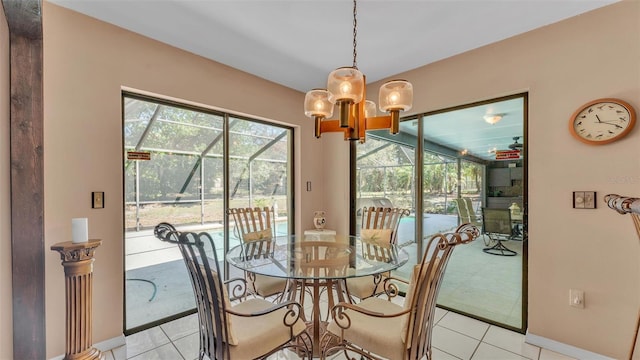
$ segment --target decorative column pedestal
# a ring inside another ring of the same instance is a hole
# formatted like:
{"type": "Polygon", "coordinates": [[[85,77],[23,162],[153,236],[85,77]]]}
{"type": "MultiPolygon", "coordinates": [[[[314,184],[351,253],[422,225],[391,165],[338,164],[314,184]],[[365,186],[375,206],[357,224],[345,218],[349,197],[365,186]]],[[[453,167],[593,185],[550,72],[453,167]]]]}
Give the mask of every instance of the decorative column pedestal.
{"type": "Polygon", "coordinates": [[[84,243],[62,242],[51,246],[51,250],[60,252],[65,274],[66,314],[66,337],[65,360],[90,360],[102,358],[102,353],[93,347],[92,342],[92,293],[94,252],[97,247],[101,245],[102,240],[90,240],[84,243]]]}

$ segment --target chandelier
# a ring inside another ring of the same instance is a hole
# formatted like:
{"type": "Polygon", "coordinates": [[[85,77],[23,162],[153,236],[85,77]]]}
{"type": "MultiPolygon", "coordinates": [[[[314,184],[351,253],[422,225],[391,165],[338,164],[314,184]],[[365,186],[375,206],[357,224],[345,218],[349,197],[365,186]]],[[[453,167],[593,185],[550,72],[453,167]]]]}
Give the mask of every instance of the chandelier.
{"type": "Polygon", "coordinates": [[[389,113],[384,116],[377,116],[375,102],[366,99],[366,78],[357,68],[357,7],[356,0],[353,0],[353,65],[349,67],[340,67],[329,74],[326,89],[314,89],[306,93],[304,104],[305,115],[315,119],[315,137],[320,138],[322,133],[333,132],[344,132],[344,140],[358,140],[362,143],[366,141],[365,131],[370,130],[389,129],[391,134],[397,134],[399,130],[399,112],[411,109],[413,100],[413,85],[406,80],[392,80],[383,84],[379,91],[379,106],[381,111],[389,113]],[[335,103],[339,109],[339,120],[326,120],[332,117],[335,103]]]}

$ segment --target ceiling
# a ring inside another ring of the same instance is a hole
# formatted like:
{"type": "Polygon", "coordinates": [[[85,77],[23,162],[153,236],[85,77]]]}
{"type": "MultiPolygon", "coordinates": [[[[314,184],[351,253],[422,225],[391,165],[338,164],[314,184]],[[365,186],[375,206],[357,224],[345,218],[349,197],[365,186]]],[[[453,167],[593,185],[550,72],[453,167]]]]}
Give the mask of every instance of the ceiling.
{"type": "MultiPolygon", "coordinates": [[[[424,139],[456,151],[462,155],[468,155],[487,161],[496,160],[496,151],[506,151],[515,150],[509,147],[515,142],[514,137],[519,137],[518,143],[523,145],[524,101],[524,97],[515,97],[488,103],[484,103],[432,114],[423,117],[423,127],[424,139]],[[501,120],[491,125],[483,118],[487,115],[497,115],[501,115],[501,120]]],[[[401,123],[401,131],[417,136],[417,121],[406,121],[401,123]]]]}
{"type": "MultiPolygon", "coordinates": [[[[337,67],[353,65],[353,2],[348,0],[149,0],[46,0],[99,19],[302,92],[325,87],[328,73],[337,67]]],[[[357,7],[357,65],[370,83],[559,21],[619,1],[614,0],[387,0],[359,0],[357,7]]],[[[503,126],[492,126],[493,136],[503,138],[502,143],[495,143],[498,148],[508,145],[514,136],[522,135],[522,121],[517,128],[498,130],[503,126]]],[[[443,130],[434,125],[431,130],[435,133],[451,128],[451,121],[440,121],[443,130]]],[[[452,138],[449,145],[454,148],[465,149],[466,145],[452,138]]],[[[456,124],[454,130],[463,128],[456,124]]]]}

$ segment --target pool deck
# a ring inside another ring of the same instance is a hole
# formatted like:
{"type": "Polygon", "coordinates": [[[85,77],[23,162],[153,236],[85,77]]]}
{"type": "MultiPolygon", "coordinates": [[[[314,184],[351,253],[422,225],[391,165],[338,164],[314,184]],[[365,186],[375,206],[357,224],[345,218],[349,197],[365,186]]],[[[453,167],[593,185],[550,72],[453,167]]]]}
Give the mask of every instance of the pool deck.
{"type": "MultiPolygon", "coordinates": [[[[173,245],[165,243],[155,238],[153,234],[153,228],[139,231],[129,231],[125,233],[125,268],[127,271],[166,262],[182,259],[181,255],[177,247],[173,245]]],[[[427,214],[423,217],[423,227],[427,236],[435,233],[453,230],[457,225],[457,216],[453,215],[427,214]]],[[[398,234],[398,243],[401,244],[415,242],[415,233],[414,216],[410,216],[403,219],[399,225],[398,234]]],[[[223,236],[223,228],[218,224],[198,225],[180,227],[181,230],[196,231],[208,231],[214,238],[214,240],[221,240],[223,236]]]]}

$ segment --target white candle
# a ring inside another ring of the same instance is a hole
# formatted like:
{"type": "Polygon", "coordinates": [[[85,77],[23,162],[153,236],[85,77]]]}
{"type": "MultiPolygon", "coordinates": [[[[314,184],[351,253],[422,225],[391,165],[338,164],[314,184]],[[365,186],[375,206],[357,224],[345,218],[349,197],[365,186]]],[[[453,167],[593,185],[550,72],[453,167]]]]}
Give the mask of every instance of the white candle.
{"type": "Polygon", "coordinates": [[[84,243],[88,242],[88,218],[72,218],[72,243],[84,243]]]}

